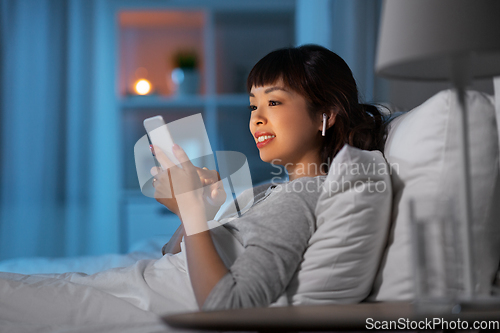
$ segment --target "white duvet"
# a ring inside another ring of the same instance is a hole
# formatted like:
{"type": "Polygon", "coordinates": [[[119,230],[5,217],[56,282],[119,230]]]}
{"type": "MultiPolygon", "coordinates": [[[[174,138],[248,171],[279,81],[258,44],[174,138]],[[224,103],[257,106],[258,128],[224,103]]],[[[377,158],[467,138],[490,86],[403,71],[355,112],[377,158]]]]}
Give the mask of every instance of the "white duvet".
{"type": "MultiPolygon", "coordinates": [[[[137,252],[122,256],[104,256],[100,258],[82,258],[100,268],[103,260],[114,267],[124,263],[124,267],[117,267],[91,274],[96,267],[90,267],[86,273],[74,273],[25,275],[14,273],[0,273],[0,332],[134,332],[151,332],[174,331],[161,322],[160,315],[194,311],[198,309],[187,271],[184,251],[174,255],[166,255],[158,259],[140,259],[141,253],[137,252]]],[[[225,228],[216,228],[213,234],[215,244],[225,264],[229,267],[243,249],[240,245],[225,228]]],[[[75,259],[63,259],[58,262],[56,266],[65,261],[74,268],[75,259]]],[[[9,266],[14,267],[15,263],[10,262],[0,266],[0,271],[9,266]]],[[[147,253],[143,253],[143,257],[152,257],[147,253]]],[[[64,267],[54,267],[60,272],[64,267]]]]}

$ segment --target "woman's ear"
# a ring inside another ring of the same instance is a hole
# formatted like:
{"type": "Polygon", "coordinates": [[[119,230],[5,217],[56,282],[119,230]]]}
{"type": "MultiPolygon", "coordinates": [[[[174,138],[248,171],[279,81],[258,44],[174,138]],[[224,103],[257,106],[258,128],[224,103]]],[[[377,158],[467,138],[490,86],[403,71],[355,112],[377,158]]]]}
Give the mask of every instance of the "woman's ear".
{"type": "Polygon", "coordinates": [[[335,120],[337,113],[337,109],[335,108],[333,108],[321,114],[322,116],[322,118],[320,128],[319,130],[322,131],[323,125],[323,114],[326,114],[326,130],[333,126],[335,122],[335,120]]]}
{"type": "Polygon", "coordinates": [[[331,109],[329,113],[327,113],[328,118],[327,119],[327,129],[328,129],[334,125],[336,118],[337,112],[337,108],[333,108],[335,109],[331,109]]]}

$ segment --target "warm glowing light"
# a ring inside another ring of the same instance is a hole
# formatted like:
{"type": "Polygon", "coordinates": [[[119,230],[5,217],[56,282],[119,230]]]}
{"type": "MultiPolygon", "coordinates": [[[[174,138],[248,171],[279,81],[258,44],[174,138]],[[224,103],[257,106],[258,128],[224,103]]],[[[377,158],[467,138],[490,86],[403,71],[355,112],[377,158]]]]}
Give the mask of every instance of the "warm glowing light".
{"type": "Polygon", "coordinates": [[[139,79],[135,84],[135,90],[137,94],[141,95],[145,95],[151,92],[151,84],[148,80],[144,79],[139,79]]]}

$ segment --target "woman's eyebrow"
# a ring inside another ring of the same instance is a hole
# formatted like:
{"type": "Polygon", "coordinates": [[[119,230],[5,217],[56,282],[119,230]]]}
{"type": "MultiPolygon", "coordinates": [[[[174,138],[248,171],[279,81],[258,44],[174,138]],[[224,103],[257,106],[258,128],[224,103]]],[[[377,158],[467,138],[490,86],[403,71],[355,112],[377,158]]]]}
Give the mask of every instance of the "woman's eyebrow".
{"type": "Polygon", "coordinates": [[[283,87],[275,86],[273,87],[271,87],[265,90],[265,92],[266,94],[272,92],[272,91],[281,90],[288,93],[289,91],[283,87]]]}
{"type": "MultiPolygon", "coordinates": [[[[268,94],[269,93],[277,90],[281,90],[285,92],[289,93],[289,91],[283,87],[275,86],[273,87],[271,87],[265,90],[264,93],[268,94]]],[[[251,97],[255,97],[256,96],[252,93],[249,93],[250,98],[251,97]]]]}

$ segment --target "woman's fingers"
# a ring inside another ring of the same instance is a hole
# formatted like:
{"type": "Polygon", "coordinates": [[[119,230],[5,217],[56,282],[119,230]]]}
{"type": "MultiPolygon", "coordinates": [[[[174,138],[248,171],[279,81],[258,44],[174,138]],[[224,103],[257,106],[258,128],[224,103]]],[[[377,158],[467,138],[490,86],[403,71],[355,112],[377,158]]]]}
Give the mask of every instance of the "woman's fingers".
{"type": "Polygon", "coordinates": [[[160,171],[159,169],[158,171],[158,167],[152,167],[150,171],[150,172],[153,177],[157,175],[160,171]]]}
{"type": "Polygon", "coordinates": [[[220,201],[225,202],[226,198],[226,193],[224,189],[222,181],[218,181],[210,185],[208,194],[209,193],[211,198],[214,202],[219,203],[220,201]]]}
{"type": "Polygon", "coordinates": [[[161,149],[161,148],[155,145],[153,145],[154,153],[155,151],[155,156],[158,161],[164,170],[174,167],[175,165],[166,155],[161,149]]]}
{"type": "Polygon", "coordinates": [[[201,168],[195,167],[198,174],[204,186],[205,185],[210,185],[215,183],[219,181],[220,179],[219,173],[215,170],[209,170],[209,169],[205,167],[201,168]]]}
{"type": "Polygon", "coordinates": [[[175,156],[182,165],[183,167],[186,166],[189,168],[194,168],[194,166],[191,162],[189,158],[185,152],[179,145],[175,144],[174,144],[172,148],[172,150],[175,156]]]}

